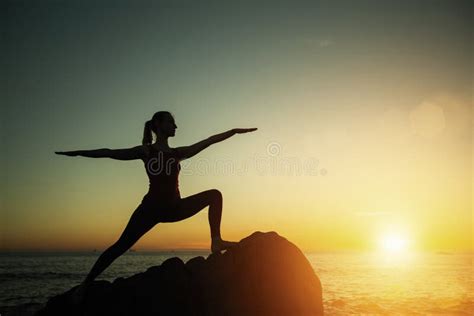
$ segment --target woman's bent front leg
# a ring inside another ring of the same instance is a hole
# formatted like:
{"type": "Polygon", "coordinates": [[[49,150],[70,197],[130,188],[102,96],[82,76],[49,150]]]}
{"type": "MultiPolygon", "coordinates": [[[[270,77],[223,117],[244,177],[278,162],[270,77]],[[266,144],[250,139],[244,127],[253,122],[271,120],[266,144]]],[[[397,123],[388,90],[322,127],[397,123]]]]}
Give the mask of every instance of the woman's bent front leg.
{"type": "Polygon", "coordinates": [[[177,222],[193,216],[206,207],[209,206],[208,219],[209,220],[212,243],[211,250],[214,252],[229,248],[231,246],[235,245],[236,243],[222,240],[221,235],[220,228],[222,213],[223,200],[221,192],[215,188],[210,190],[204,191],[179,200],[175,207],[166,214],[160,218],[160,222],[177,222]]]}

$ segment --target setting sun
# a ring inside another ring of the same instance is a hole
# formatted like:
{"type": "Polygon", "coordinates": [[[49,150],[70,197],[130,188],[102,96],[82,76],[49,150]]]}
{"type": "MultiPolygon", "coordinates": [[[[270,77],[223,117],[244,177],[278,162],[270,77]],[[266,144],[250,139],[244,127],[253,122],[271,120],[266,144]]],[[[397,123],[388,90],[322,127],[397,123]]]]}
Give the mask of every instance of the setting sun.
{"type": "Polygon", "coordinates": [[[407,239],[399,235],[395,234],[384,235],[380,243],[382,251],[383,250],[389,252],[399,252],[406,251],[408,246],[407,239]]]}

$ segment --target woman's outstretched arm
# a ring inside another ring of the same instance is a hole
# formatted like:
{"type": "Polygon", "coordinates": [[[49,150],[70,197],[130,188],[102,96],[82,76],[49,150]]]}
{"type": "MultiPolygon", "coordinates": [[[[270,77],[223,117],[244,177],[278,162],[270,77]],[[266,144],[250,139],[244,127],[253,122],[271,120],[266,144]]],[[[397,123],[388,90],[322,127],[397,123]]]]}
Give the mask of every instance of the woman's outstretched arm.
{"type": "Polygon", "coordinates": [[[55,152],[56,154],[70,156],[80,156],[92,158],[109,158],[119,160],[126,160],[141,159],[144,155],[144,149],[142,145],[131,148],[119,149],[110,149],[106,148],[91,150],[81,150],[61,152],[59,151],[55,152]]]}
{"type": "Polygon", "coordinates": [[[189,146],[177,147],[176,149],[179,155],[182,159],[190,158],[211,145],[222,141],[236,134],[240,134],[250,132],[257,130],[257,128],[237,128],[218,134],[211,136],[206,139],[194,144],[189,146]]]}
{"type": "Polygon", "coordinates": [[[94,158],[107,158],[109,157],[108,152],[109,154],[110,149],[104,148],[103,149],[87,150],[64,151],[56,151],[55,153],[59,155],[64,155],[73,157],[80,156],[94,158]]]}

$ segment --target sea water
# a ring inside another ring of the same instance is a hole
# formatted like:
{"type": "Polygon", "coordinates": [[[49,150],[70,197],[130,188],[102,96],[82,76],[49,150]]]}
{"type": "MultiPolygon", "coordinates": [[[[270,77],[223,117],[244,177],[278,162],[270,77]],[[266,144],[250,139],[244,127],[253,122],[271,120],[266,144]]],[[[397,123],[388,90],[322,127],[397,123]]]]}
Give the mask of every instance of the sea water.
{"type": "MultiPolygon", "coordinates": [[[[474,315],[474,297],[473,254],[428,253],[406,254],[368,253],[305,253],[306,257],[321,280],[323,291],[323,302],[326,315],[474,315]]],[[[51,297],[67,290],[81,282],[99,255],[99,252],[41,253],[0,253],[0,306],[10,306],[28,303],[44,303],[51,297]]],[[[127,253],[115,261],[99,278],[111,281],[118,277],[126,277],[147,270],[150,266],[159,265],[169,257],[180,257],[184,262],[196,256],[208,257],[208,251],[146,252],[138,251],[127,253]]]]}

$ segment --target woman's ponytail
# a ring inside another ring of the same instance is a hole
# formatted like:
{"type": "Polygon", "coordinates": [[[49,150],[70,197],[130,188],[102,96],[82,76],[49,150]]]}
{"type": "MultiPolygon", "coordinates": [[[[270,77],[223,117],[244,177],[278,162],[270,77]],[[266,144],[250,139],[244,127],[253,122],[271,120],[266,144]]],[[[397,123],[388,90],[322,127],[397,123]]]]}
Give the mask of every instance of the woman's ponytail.
{"type": "Polygon", "coordinates": [[[153,126],[153,122],[156,122],[158,125],[166,115],[170,115],[171,117],[171,113],[167,111],[159,111],[155,113],[154,114],[152,118],[152,119],[146,122],[144,128],[143,138],[142,143],[144,145],[148,144],[152,144],[153,140],[153,136],[152,132],[154,132],[157,136],[157,130],[155,129],[154,131],[153,126]]]}
{"type": "Polygon", "coordinates": [[[145,123],[143,137],[142,144],[145,145],[152,144],[153,139],[152,132],[152,120],[150,120],[145,123]]]}

